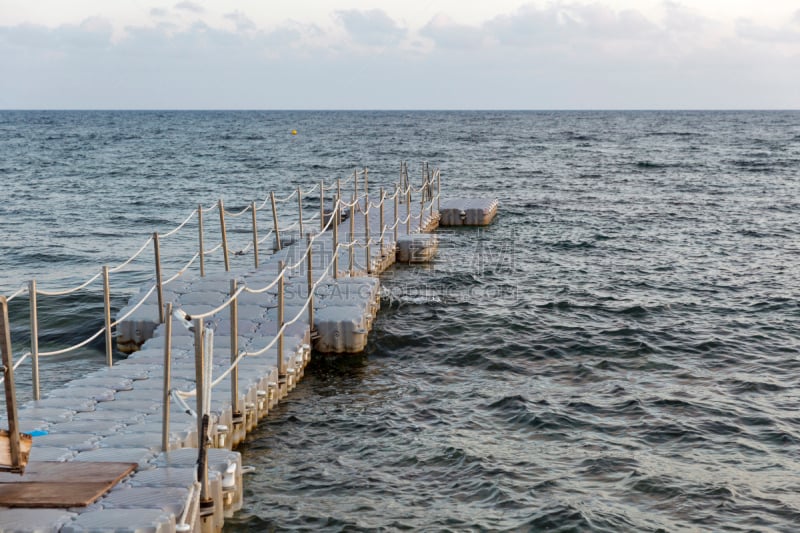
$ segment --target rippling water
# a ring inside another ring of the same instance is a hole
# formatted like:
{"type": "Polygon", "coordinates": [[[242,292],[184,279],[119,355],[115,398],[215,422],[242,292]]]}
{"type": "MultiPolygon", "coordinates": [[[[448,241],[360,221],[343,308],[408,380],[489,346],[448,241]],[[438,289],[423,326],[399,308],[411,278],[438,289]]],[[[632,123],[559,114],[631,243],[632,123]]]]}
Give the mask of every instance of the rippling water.
{"type": "MultiPolygon", "coordinates": [[[[0,288],[7,295],[32,276],[44,287],[80,284],[103,263],[116,264],[139,248],[151,231],[169,231],[197,205],[223,198],[230,209],[264,197],[273,188],[282,193],[368,165],[375,184],[394,181],[400,159],[430,161],[443,169],[445,195],[498,197],[501,216],[487,229],[447,231],[436,263],[423,267],[395,267],[384,276],[383,307],[364,355],[314,360],[305,380],[243,446],[244,461],[258,470],[247,479],[245,508],[225,525],[228,531],[283,529],[359,530],[364,529],[623,531],[795,531],[800,520],[800,360],[800,276],[800,112],[423,112],[1,113],[0,118],[0,175],[5,193],[0,210],[0,288]]],[[[83,338],[101,323],[98,287],[67,300],[41,303],[48,309],[73,308],[69,319],[56,312],[44,334],[53,346],[83,338]]],[[[54,386],[84,368],[103,364],[101,346],[44,366],[54,386]]],[[[152,273],[146,261],[114,282],[116,308],[152,273]]],[[[26,300],[12,301],[15,341],[21,350],[26,342],[26,300]]],[[[174,270],[195,236],[193,227],[167,258],[174,270]]]]}

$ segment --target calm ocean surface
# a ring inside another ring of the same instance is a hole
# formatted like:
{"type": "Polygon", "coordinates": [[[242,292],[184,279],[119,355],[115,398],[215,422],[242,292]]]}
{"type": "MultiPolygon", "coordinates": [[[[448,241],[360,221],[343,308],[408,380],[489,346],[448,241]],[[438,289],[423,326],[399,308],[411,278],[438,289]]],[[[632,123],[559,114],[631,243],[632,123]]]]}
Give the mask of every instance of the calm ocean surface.
{"type": "MultiPolygon", "coordinates": [[[[423,159],[442,169],[444,196],[497,197],[502,207],[494,224],[483,230],[445,231],[437,262],[423,267],[394,267],[383,278],[385,298],[366,353],[358,356],[315,360],[302,383],[242,447],[244,462],[257,468],[247,479],[245,508],[226,524],[226,531],[307,530],[798,531],[800,523],[800,112],[6,112],[0,113],[0,294],[10,295],[33,277],[44,291],[68,288],[131,256],[153,232],[170,231],[196,207],[223,198],[228,209],[243,208],[250,202],[347,175],[355,167],[369,166],[372,187],[395,182],[401,160],[408,160],[417,183],[423,159]]],[[[70,297],[40,297],[42,349],[59,348],[83,339],[103,325],[100,282],[70,297]]],[[[101,340],[81,352],[43,360],[45,391],[104,363],[101,340]]],[[[153,274],[150,249],[124,273],[111,277],[115,310],[153,274]]],[[[197,235],[194,222],[164,246],[168,272],[175,272],[188,258],[197,235]]],[[[19,354],[28,344],[27,299],[18,296],[11,304],[13,338],[19,354]]],[[[232,223],[233,248],[247,244],[246,221],[232,223]]],[[[30,365],[18,369],[20,396],[30,398],[30,365]]]]}

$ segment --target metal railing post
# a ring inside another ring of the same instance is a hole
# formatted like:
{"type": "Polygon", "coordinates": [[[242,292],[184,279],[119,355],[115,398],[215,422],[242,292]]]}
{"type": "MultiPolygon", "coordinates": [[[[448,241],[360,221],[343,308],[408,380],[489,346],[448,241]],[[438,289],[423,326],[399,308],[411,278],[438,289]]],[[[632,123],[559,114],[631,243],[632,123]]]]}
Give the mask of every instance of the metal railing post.
{"type": "Polygon", "coordinates": [[[437,211],[441,212],[440,201],[441,203],[441,176],[440,171],[437,171],[436,175],[437,179],[437,211]]]}
{"type": "Polygon", "coordinates": [[[161,266],[160,245],[158,233],[154,231],[153,237],[155,261],[156,283],[159,312],[159,323],[164,323],[164,310],[162,272],[161,266]]]}
{"type": "Polygon", "coordinates": [[[324,209],[325,209],[324,205],[325,197],[325,187],[324,180],[320,180],[320,231],[324,230],[325,224],[325,213],[324,209]]]}
{"type": "MultiPolygon", "coordinates": [[[[230,281],[230,295],[231,299],[230,310],[230,360],[232,365],[237,359],[239,354],[238,345],[238,297],[233,297],[238,289],[238,283],[235,278],[230,281]]],[[[231,402],[234,418],[241,414],[239,407],[239,393],[238,380],[239,370],[237,365],[231,370],[231,402]]]]}
{"type": "Polygon", "coordinates": [[[423,225],[424,205],[425,200],[424,189],[424,185],[423,187],[423,191],[421,195],[420,205],[419,224],[418,233],[422,233],[423,229],[423,225]]]}
{"type": "Polygon", "coordinates": [[[252,215],[253,240],[254,256],[254,267],[257,269],[259,266],[259,258],[258,239],[257,216],[256,202],[254,200],[251,205],[252,215]]]}
{"type": "Polygon", "coordinates": [[[165,339],[164,346],[164,374],[163,393],[162,416],[162,451],[169,451],[170,401],[171,375],[171,355],[172,319],[173,303],[168,303],[166,307],[165,339]]]}
{"type": "Polygon", "coordinates": [[[370,233],[369,216],[366,209],[364,215],[365,230],[364,234],[365,242],[365,254],[366,262],[365,269],[367,274],[371,274],[371,250],[369,240],[370,242],[370,233]]]}
{"type": "MultiPolygon", "coordinates": [[[[359,195],[358,190],[358,172],[357,168],[355,169],[354,170],[354,201],[358,199],[359,195]]],[[[351,216],[355,213],[357,205],[359,204],[354,203],[354,204],[351,208],[351,216]]]]}
{"type": "MultiPolygon", "coordinates": [[[[333,227],[333,278],[338,280],[338,260],[339,256],[338,243],[338,225],[334,220],[333,227]]],[[[332,215],[334,218],[338,217],[338,213],[340,208],[339,203],[339,197],[337,193],[334,204],[335,206],[332,215]]]]}
{"type": "Polygon", "coordinates": [[[270,194],[272,210],[273,214],[274,230],[276,242],[276,246],[272,249],[278,251],[282,249],[282,245],[280,237],[278,217],[276,207],[275,195],[273,190],[270,194]]]}
{"type": "Polygon", "coordinates": [[[199,245],[199,254],[200,274],[201,278],[205,276],[205,258],[204,241],[203,218],[203,210],[202,205],[198,204],[198,223],[199,245]]]}
{"type": "MultiPolygon", "coordinates": [[[[207,438],[208,420],[205,416],[205,375],[204,322],[202,318],[194,318],[195,369],[196,381],[195,385],[196,389],[196,402],[198,445],[201,451],[205,449],[207,442],[207,438]]],[[[209,493],[208,474],[200,460],[198,466],[198,478],[201,482],[201,489],[200,498],[201,502],[209,499],[209,493]]]]}
{"type": "Polygon", "coordinates": [[[307,290],[309,302],[308,305],[308,318],[310,331],[314,331],[314,296],[313,292],[314,288],[312,257],[312,249],[313,243],[311,237],[311,233],[306,234],[307,248],[307,254],[306,258],[307,266],[307,290]]]}
{"type": "Polygon", "coordinates": [[[226,272],[231,270],[230,269],[229,251],[228,249],[226,229],[225,218],[225,213],[224,204],[221,198],[219,201],[219,211],[221,232],[223,253],[225,269],[226,272]]]}
{"type": "Polygon", "coordinates": [[[433,177],[431,177],[429,183],[429,197],[428,199],[430,203],[430,216],[433,217],[434,211],[434,201],[433,203],[434,196],[433,177]]]}
{"type": "Polygon", "coordinates": [[[109,266],[103,266],[104,305],[105,337],[106,361],[108,366],[113,366],[113,340],[111,328],[110,288],[109,270],[109,266]]]}
{"type": "Polygon", "coordinates": [[[40,397],[39,355],[38,334],[37,292],[35,279],[29,280],[28,290],[29,294],[30,314],[31,348],[33,399],[39,401],[40,397]]]}
{"type": "Polygon", "coordinates": [[[349,251],[349,273],[350,277],[354,277],[355,245],[355,216],[357,201],[357,196],[354,194],[349,220],[350,220],[349,229],[349,240],[350,244],[349,251]]]}
{"type": "MultiPolygon", "coordinates": [[[[340,201],[342,197],[341,192],[341,182],[340,178],[337,178],[337,190],[336,197],[337,201],[336,206],[339,206],[338,202],[340,201]]],[[[341,223],[341,213],[337,208],[336,213],[337,213],[336,218],[334,224],[337,225],[341,223]]]]}
{"type": "MultiPolygon", "coordinates": [[[[364,169],[364,187],[365,197],[367,202],[369,201],[368,177],[368,169],[366,166],[364,169]]],[[[367,208],[368,208],[368,204],[367,203],[367,208]]]]}
{"type": "Polygon", "coordinates": [[[277,351],[277,364],[279,379],[284,379],[286,375],[286,367],[283,354],[284,342],[284,336],[282,330],[284,323],[284,275],[283,271],[285,267],[284,261],[278,261],[280,276],[278,283],[277,321],[278,332],[277,351]]]}
{"type": "Polygon", "coordinates": [[[299,235],[301,236],[304,234],[303,223],[302,195],[302,190],[298,185],[297,190],[298,199],[299,221],[299,235]]]}
{"type": "Polygon", "coordinates": [[[380,207],[379,211],[380,235],[380,255],[382,260],[384,252],[384,243],[385,221],[384,207],[385,199],[385,192],[383,186],[380,189],[380,207]]]}
{"type": "Polygon", "coordinates": [[[399,227],[399,203],[400,189],[399,185],[396,189],[394,197],[394,225],[393,223],[394,231],[394,242],[396,247],[398,241],[399,227]]]}
{"type": "Polygon", "coordinates": [[[426,172],[426,163],[424,160],[422,163],[422,183],[421,194],[422,200],[424,203],[426,184],[426,178],[425,180],[426,172]]]}
{"type": "Polygon", "coordinates": [[[11,466],[14,471],[22,472],[25,466],[22,461],[19,431],[14,374],[14,368],[8,311],[8,305],[6,296],[0,296],[0,352],[2,352],[2,358],[4,382],[4,387],[8,424],[9,444],[11,459],[11,466]]]}
{"type": "Polygon", "coordinates": [[[411,226],[411,187],[409,186],[406,193],[407,219],[406,224],[407,235],[410,235],[411,231],[410,232],[411,226]]]}

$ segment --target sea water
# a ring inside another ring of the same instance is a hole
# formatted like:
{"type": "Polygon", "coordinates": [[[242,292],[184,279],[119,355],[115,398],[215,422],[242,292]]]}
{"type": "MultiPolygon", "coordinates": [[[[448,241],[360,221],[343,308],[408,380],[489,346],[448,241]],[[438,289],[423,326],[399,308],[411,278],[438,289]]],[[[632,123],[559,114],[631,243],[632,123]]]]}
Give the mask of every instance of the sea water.
{"type": "MultiPolygon", "coordinates": [[[[315,530],[795,531],[800,520],[800,307],[800,112],[66,112],[0,111],[0,293],[8,296],[34,278],[45,292],[79,286],[106,265],[116,266],[142,247],[153,232],[171,231],[199,205],[206,207],[221,199],[232,212],[265,200],[272,189],[280,197],[368,166],[371,190],[397,182],[401,159],[409,162],[413,184],[420,185],[423,160],[442,170],[443,197],[499,198],[500,216],[486,229],[442,230],[440,254],[430,266],[395,266],[383,276],[382,308],[364,354],[314,358],[305,379],[240,448],[255,472],[246,478],[245,508],[226,523],[226,531],[315,530]]],[[[102,283],[98,281],[69,296],[39,297],[42,349],[57,349],[83,340],[102,327],[102,283]]],[[[105,363],[102,337],[81,351],[41,360],[44,391],[105,363]]],[[[151,244],[111,282],[114,311],[154,276],[151,244]]],[[[197,224],[195,219],[164,244],[165,271],[175,273],[197,249],[197,224]]],[[[11,323],[17,355],[29,344],[27,296],[11,301],[11,323]]],[[[245,247],[250,237],[246,217],[230,221],[231,247],[245,247]]],[[[30,367],[25,363],[17,370],[19,396],[30,398],[30,367]]],[[[218,219],[206,217],[209,248],[218,237],[218,219]]],[[[289,223],[298,209],[291,199],[278,210],[289,223]]],[[[271,227],[271,211],[259,211],[263,233],[271,227]]],[[[303,207],[312,213],[319,200],[309,195],[303,207]]],[[[222,268],[218,253],[208,268],[222,268]]]]}

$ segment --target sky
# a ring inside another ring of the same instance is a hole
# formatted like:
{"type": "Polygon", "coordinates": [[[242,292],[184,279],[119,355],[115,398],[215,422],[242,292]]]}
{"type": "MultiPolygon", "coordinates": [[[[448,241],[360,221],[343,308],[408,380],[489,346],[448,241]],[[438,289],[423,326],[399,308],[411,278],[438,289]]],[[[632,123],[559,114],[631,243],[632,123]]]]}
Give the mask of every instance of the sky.
{"type": "Polygon", "coordinates": [[[0,0],[0,109],[800,109],[800,0],[383,0],[299,0],[285,1],[249,0],[0,0]]]}

